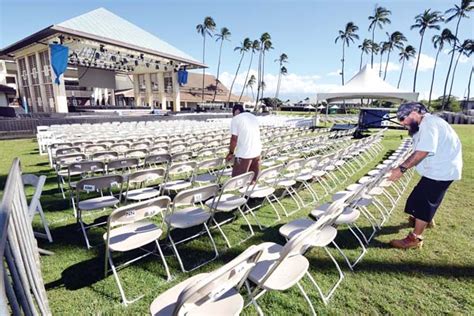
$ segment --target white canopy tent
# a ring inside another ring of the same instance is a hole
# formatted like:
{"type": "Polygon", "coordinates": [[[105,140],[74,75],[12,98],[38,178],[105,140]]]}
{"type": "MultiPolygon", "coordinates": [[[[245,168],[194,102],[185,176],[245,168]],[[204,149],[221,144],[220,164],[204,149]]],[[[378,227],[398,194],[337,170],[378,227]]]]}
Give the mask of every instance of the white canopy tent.
{"type": "Polygon", "coordinates": [[[375,71],[366,65],[349,81],[343,86],[337,88],[325,93],[317,93],[317,101],[320,102],[324,100],[329,103],[336,101],[350,99],[380,99],[394,101],[399,101],[403,100],[414,101],[418,100],[419,93],[404,91],[392,86],[379,77],[375,71]]]}

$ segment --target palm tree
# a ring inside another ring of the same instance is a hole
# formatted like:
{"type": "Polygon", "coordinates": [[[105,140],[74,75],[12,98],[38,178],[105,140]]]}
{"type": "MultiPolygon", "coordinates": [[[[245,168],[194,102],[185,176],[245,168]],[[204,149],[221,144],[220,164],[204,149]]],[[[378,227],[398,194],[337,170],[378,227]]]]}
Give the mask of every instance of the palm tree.
{"type": "Polygon", "coordinates": [[[257,113],[258,109],[258,100],[263,97],[263,92],[265,88],[264,79],[265,54],[265,52],[273,48],[272,46],[271,37],[269,33],[266,32],[261,35],[260,40],[260,48],[259,61],[258,74],[257,93],[255,110],[257,113]],[[262,96],[260,96],[260,91],[262,91],[262,96]]]}
{"type": "Polygon", "coordinates": [[[288,72],[287,68],[285,66],[281,66],[279,73],[278,81],[277,86],[276,95],[275,93],[275,98],[278,98],[281,84],[281,78],[282,76],[286,76],[288,72]]]}
{"type": "Polygon", "coordinates": [[[380,52],[379,71],[379,77],[382,77],[382,66],[383,54],[389,50],[390,42],[388,41],[382,41],[384,42],[380,42],[379,46],[380,52]]]}
{"type": "Polygon", "coordinates": [[[279,63],[279,69],[280,69],[278,77],[276,93],[275,94],[275,98],[279,98],[278,97],[281,81],[281,76],[287,74],[287,70],[286,67],[283,66],[283,64],[288,62],[288,56],[284,53],[282,53],[279,57],[279,58],[274,61],[279,63]]]}
{"type": "Polygon", "coordinates": [[[360,67],[359,70],[361,70],[363,61],[363,53],[368,54],[371,49],[372,41],[369,39],[364,39],[361,45],[358,46],[359,49],[361,49],[360,63],[360,67]]]}
{"type": "Polygon", "coordinates": [[[466,101],[469,102],[470,96],[470,91],[471,81],[474,70],[474,66],[472,66],[471,69],[468,82],[467,92],[467,96],[466,101]]]}
{"type": "Polygon", "coordinates": [[[373,54],[378,55],[379,51],[380,53],[381,47],[378,43],[372,42],[371,44],[371,48],[370,48],[372,56],[373,54]]]}
{"type": "MultiPolygon", "coordinates": [[[[464,41],[461,45],[457,46],[458,57],[457,57],[455,65],[453,69],[452,77],[450,87],[449,93],[447,97],[447,102],[445,103],[449,104],[449,100],[451,95],[454,81],[455,77],[455,74],[459,60],[462,55],[464,55],[469,58],[474,51],[474,41],[471,39],[466,39],[468,40],[464,40],[464,41]]],[[[443,105],[443,110],[444,108],[444,103],[443,105]]],[[[455,49],[454,47],[453,50],[455,49]]]]}
{"type": "Polygon", "coordinates": [[[387,48],[387,52],[388,52],[385,66],[384,75],[383,79],[385,80],[386,78],[389,60],[391,51],[395,48],[399,49],[400,51],[404,48],[404,44],[407,40],[407,38],[401,32],[397,31],[396,31],[389,35],[389,39],[387,48]]]}
{"type": "Polygon", "coordinates": [[[245,38],[243,42],[241,42],[241,45],[234,48],[234,51],[239,51],[240,55],[241,55],[235,75],[231,85],[227,103],[228,101],[229,104],[232,93],[233,87],[235,82],[243,60],[245,54],[252,46],[252,42],[249,37],[245,38]]]}
{"type": "Polygon", "coordinates": [[[255,97],[253,89],[254,84],[255,86],[256,81],[256,77],[253,75],[251,75],[249,80],[248,81],[248,82],[243,86],[247,88],[249,87],[251,88],[252,96],[253,100],[255,97]]]}
{"type": "MultiPolygon", "coordinates": [[[[203,54],[202,61],[204,65],[205,63],[205,54],[206,40],[206,36],[208,36],[212,37],[215,29],[216,25],[212,17],[208,16],[206,16],[202,24],[198,24],[196,27],[197,32],[203,37],[203,54]]],[[[203,66],[202,87],[202,102],[204,102],[204,91],[205,73],[205,69],[203,66]]]]}
{"type": "Polygon", "coordinates": [[[216,78],[216,82],[214,91],[213,102],[215,102],[216,95],[218,86],[220,69],[221,59],[221,54],[224,41],[224,40],[228,40],[228,42],[231,35],[231,34],[230,30],[226,27],[222,27],[219,33],[216,34],[216,42],[220,41],[219,53],[218,62],[217,73],[216,78]]]}
{"type": "Polygon", "coordinates": [[[431,100],[434,81],[436,71],[437,63],[439,55],[443,48],[445,43],[453,44],[456,40],[455,36],[452,33],[448,28],[445,28],[439,35],[435,35],[432,37],[432,41],[435,49],[437,49],[434,66],[432,74],[432,79],[430,89],[428,106],[431,106],[431,100]]]}
{"type": "MultiPolygon", "coordinates": [[[[444,14],[452,14],[446,18],[446,23],[448,23],[454,19],[458,18],[454,35],[457,39],[458,35],[459,26],[462,18],[468,18],[467,12],[473,11],[474,7],[472,4],[472,0],[461,0],[461,6],[456,5],[452,8],[448,9],[444,14]]],[[[447,87],[449,77],[454,57],[455,50],[452,50],[450,62],[445,82],[443,94],[443,99],[442,103],[444,108],[444,104],[447,87]]]]}
{"type": "Polygon", "coordinates": [[[416,16],[415,19],[415,24],[411,25],[410,29],[419,28],[419,33],[421,37],[420,42],[415,70],[414,74],[413,93],[416,89],[416,84],[417,74],[420,58],[422,48],[423,40],[426,29],[434,29],[439,30],[441,26],[437,25],[444,19],[439,11],[431,11],[431,9],[426,9],[423,13],[416,16]]]}
{"type": "Polygon", "coordinates": [[[403,72],[404,68],[405,61],[407,61],[415,57],[416,53],[416,52],[415,48],[411,45],[407,45],[399,54],[400,58],[399,59],[402,63],[401,71],[400,74],[397,86],[397,88],[399,88],[402,77],[403,72]]]}
{"type": "Polygon", "coordinates": [[[239,103],[240,102],[246,87],[246,84],[248,79],[252,64],[253,60],[253,57],[256,51],[257,52],[259,50],[260,44],[259,40],[255,40],[252,42],[251,49],[251,56],[247,72],[242,89],[239,99],[239,103]]]}
{"type": "Polygon", "coordinates": [[[335,39],[335,43],[337,43],[340,39],[342,43],[342,59],[341,57],[342,69],[341,73],[342,77],[342,85],[344,85],[344,76],[345,54],[345,46],[349,47],[351,41],[352,42],[354,43],[354,39],[359,39],[359,37],[355,32],[359,29],[357,25],[356,25],[352,22],[348,22],[346,25],[344,30],[339,30],[339,34],[335,39]]]}
{"type": "MultiPolygon", "coordinates": [[[[381,29],[383,29],[383,25],[392,23],[388,16],[391,15],[391,11],[383,7],[376,5],[373,16],[369,16],[368,18],[371,22],[369,25],[369,29],[367,30],[371,31],[372,29],[372,42],[374,42],[375,32],[375,30],[377,26],[381,29]]],[[[373,69],[373,52],[372,50],[371,57],[371,66],[373,69]]]]}

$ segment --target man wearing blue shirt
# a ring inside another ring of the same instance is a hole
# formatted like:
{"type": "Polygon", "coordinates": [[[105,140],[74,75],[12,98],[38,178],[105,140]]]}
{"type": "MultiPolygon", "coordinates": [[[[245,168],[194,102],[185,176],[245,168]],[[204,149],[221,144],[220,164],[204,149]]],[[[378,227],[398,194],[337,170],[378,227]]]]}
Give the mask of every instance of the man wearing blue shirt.
{"type": "Polygon", "coordinates": [[[410,214],[410,221],[414,223],[414,229],[406,238],[389,242],[393,247],[405,249],[422,247],[423,242],[422,232],[432,220],[448,188],[453,181],[461,179],[462,165],[462,147],[458,135],[447,122],[436,116],[429,114],[422,103],[413,102],[400,105],[397,113],[397,117],[401,124],[408,128],[410,134],[413,138],[413,154],[397,168],[392,170],[389,180],[397,181],[407,169],[414,167],[422,177],[408,198],[405,207],[405,212],[410,214]]]}

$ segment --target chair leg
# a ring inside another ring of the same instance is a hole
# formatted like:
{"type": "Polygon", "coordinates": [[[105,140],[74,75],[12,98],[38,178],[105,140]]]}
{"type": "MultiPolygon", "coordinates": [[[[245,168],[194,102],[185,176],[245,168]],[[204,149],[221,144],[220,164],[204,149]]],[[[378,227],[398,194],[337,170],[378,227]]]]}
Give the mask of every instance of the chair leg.
{"type": "Polygon", "coordinates": [[[296,282],[297,286],[301,292],[305,299],[308,303],[310,307],[312,314],[312,315],[316,316],[317,315],[314,308],[312,303],[308,296],[301,285],[300,282],[296,282]]]}
{"type": "Polygon", "coordinates": [[[37,209],[38,207],[38,212],[40,215],[42,223],[44,227],[46,236],[49,242],[51,243],[53,242],[52,235],[51,235],[47,220],[46,219],[41,205],[38,201],[37,209]]]}
{"type": "Polygon", "coordinates": [[[226,242],[228,247],[231,248],[231,246],[230,242],[225,234],[222,229],[219,223],[218,223],[213,217],[212,220],[216,226],[226,242]]]}
{"type": "Polygon", "coordinates": [[[112,258],[111,253],[109,256],[109,263],[115,279],[119,289],[122,300],[122,303],[126,306],[135,302],[145,296],[143,295],[142,295],[132,300],[128,300],[126,297],[125,293],[122,286],[117,272],[114,264],[112,258]]]}

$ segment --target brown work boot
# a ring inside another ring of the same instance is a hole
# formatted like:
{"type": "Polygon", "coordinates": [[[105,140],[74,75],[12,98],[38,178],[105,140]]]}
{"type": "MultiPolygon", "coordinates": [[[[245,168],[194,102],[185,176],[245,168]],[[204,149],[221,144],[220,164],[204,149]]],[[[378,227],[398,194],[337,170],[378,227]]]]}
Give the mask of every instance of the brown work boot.
{"type": "Polygon", "coordinates": [[[402,249],[415,248],[421,248],[423,244],[423,239],[421,236],[417,236],[412,232],[411,232],[403,239],[390,241],[390,245],[393,247],[402,249]]]}
{"type": "MultiPolygon", "coordinates": [[[[410,227],[415,227],[416,218],[410,215],[408,219],[409,228],[410,227]]],[[[434,219],[433,219],[428,223],[427,228],[432,228],[436,227],[436,225],[434,219]]]]}

